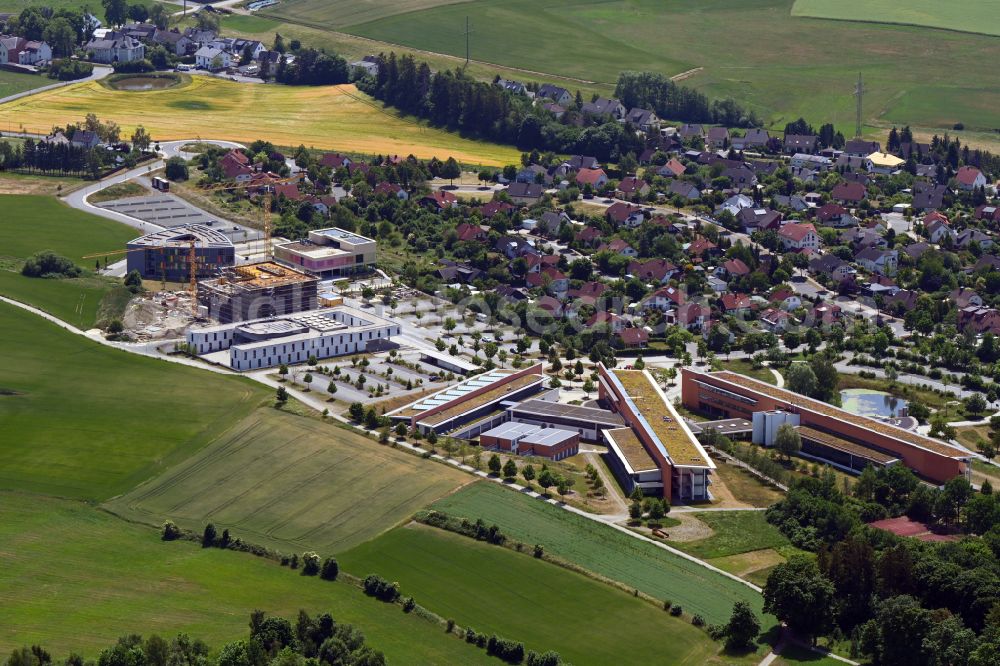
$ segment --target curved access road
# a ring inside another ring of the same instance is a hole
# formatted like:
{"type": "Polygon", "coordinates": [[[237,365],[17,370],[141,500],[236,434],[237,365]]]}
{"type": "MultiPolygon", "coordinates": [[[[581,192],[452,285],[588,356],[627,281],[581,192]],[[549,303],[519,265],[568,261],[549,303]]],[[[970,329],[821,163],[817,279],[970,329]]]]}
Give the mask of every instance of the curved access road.
{"type": "Polygon", "coordinates": [[[0,98],[0,104],[5,103],[46,91],[84,82],[100,80],[108,76],[114,72],[111,67],[95,65],[92,73],[87,77],[70,81],[62,81],[41,87],[25,91],[0,98]]]}

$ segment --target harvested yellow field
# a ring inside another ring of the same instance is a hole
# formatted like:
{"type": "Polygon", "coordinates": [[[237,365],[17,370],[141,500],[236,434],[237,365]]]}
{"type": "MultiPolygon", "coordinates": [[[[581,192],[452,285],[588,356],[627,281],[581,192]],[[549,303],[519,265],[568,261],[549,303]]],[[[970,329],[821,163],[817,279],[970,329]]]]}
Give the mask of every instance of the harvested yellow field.
{"type": "Polygon", "coordinates": [[[113,90],[94,81],[48,91],[0,105],[0,127],[19,126],[30,132],[48,133],[53,126],[79,121],[88,113],[94,113],[104,120],[115,120],[129,135],[137,125],[143,125],[156,140],[207,138],[246,142],[261,139],[285,146],[303,145],[324,149],[373,154],[415,155],[420,158],[453,157],[463,163],[496,166],[519,162],[519,152],[514,148],[467,139],[385,109],[351,85],[307,87],[237,83],[209,76],[194,76],[187,83],[163,90],[135,91],[113,90]]]}

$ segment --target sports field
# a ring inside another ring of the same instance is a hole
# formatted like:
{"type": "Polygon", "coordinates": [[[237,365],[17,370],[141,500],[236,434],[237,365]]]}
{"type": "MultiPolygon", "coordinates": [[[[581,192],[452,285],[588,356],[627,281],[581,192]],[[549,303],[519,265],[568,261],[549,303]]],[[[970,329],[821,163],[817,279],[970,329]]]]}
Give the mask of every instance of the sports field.
{"type": "Polygon", "coordinates": [[[111,349],[62,329],[14,306],[0,303],[0,339],[4,340],[0,377],[0,415],[2,419],[0,489],[22,490],[78,499],[103,500],[123,492],[190,455],[256,406],[269,392],[248,381],[223,376],[111,349]]]}
{"type": "Polygon", "coordinates": [[[1000,0],[954,0],[945,3],[934,0],[907,0],[903,2],[896,0],[795,0],[792,10],[792,16],[833,19],[860,22],[869,22],[910,25],[1000,36],[1000,0]]]}
{"type": "Polygon", "coordinates": [[[310,549],[323,553],[339,553],[374,537],[410,518],[415,511],[466,483],[469,478],[460,472],[378,444],[347,429],[263,408],[239,422],[195,455],[107,505],[109,509],[129,519],[159,525],[166,517],[185,527],[199,531],[208,521],[229,529],[246,540],[290,553],[310,549]]]}
{"type": "MultiPolygon", "coordinates": [[[[851,93],[859,71],[863,73],[868,87],[864,114],[868,125],[896,123],[945,128],[962,121],[968,129],[990,129],[1000,126],[1000,87],[987,84],[995,78],[993,63],[1000,61],[1000,40],[994,37],[936,30],[921,27],[834,21],[793,16],[793,0],[600,0],[583,4],[562,0],[541,4],[528,0],[474,0],[457,4],[443,3],[385,16],[383,10],[359,16],[350,0],[289,0],[265,11],[271,16],[312,28],[325,27],[384,42],[456,56],[465,56],[465,16],[472,22],[471,51],[472,59],[530,70],[525,78],[538,78],[540,72],[566,76],[612,86],[621,70],[657,71],[672,75],[699,69],[684,81],[713,97],[733,97],[757,110],[759,114],[779,127],[801,115],[817,125],[830,120],[846,131],[853,130],[855,102],[851,93]]],[[[383,45],[368,44],[369,53],[389,48],[383,45]]],[[[953,5],[942,3],[940,12],[952,12],[953,5]]],[[[336,33],[331,33],[331,46],[337,45],[336,33]]],[[[989,23],[996,26],[995,11],[989,23]]]]}
{"type": "MultiPolygon", "coordinates": [[[[423,525],[411,525],[394,530],[343,555],[339,560],[344,568],[361,575],[373,571],[401,584],[402,591],[435,612],[478,630],[524,641],[527,648],[541,652],[552,648],[571,664],[585,665],[660,663],[671,664],[699,664],[724,663],[716,654],[720,647],[685,619],[677,619],[627,593],[555,565],[533,558],[530,553],[521,554],[423,525]]],[[[757,663],[760,657],[747,656],[746,663],[757,663]]],[[[725,663],[743,663],[727,657],[725,663]]]]}
{"type": "Polygon", "coordinates": [[[481,518],[489,524],[497,524],[510,538],[529,544],[541,544],[547,552],[578,564],[586,569],[640,590],[652,596],[679,604],[689,613],[703,615],[709,623],[721,623],[727,620],[736,600],[746,600],[759,610],[763,607],[760,595],[748,587],[671,553],[617,531],[607,526],[490,483],[479,482],[435,503],[432,507],[452,515],[472,519],[481,518]]]}
{"type": "Polygon", "coordinates": [[[519,161],[519,153],[513,148],[471,140],[403,117],[357,91],[353,85],[310,87],[242,84],[207,76],[193,76],[187,84],[161,90],[139,92],[114,90],[92,81],[42,93],[0,105],[0,128],[10,122],[23,124],[28,131],[49,132],[52,126],[81,120],[88,112],[120,124],[126,136],[138,125],[143,125],[156,140],[210,138],[246,142],[264,138],[279,145],[312,147],[370,154],[394,154],[443,159],[451,156],[466,164],[502,165],[519,161]]]}
{"type": "Polygon", "coordinates": [[[337,621],[355,623],[392,664],[497,664],[483,652],[444,632],[440,626],[364,596],[358,588],[303,576],[274,562],[231,551],[204,549],[192,542],[162,542],[156,530],[126,522],[81,503],[13,493],[0,493],[0,539],[3,562],[0,574],[0,655],[25,645],[42,644],[59,664],[72,650],[90,661],[124,633],[159,634],[169,640],[181,631],[206,641],[215,654],[224,642],[247,638],[249,613],[258,608],[294,621],[300,608],[315,614],[329,611],[337,621]]]}
{"type": "Polygon", "coordinates": [[[7,195],[0,194],[0,273],[0,294],[34,305],[80,328],[87,329],[94,325],[102,300],[115,281],[97,277],[56,280],[23,277],[19,272],[21,262],[38,251],[51,250],[74,261],[83,268],[94,269],[94,263],[80,258],[86,254],[122,248],[124,243],[138,235],[130,227],[70,208],[52,197],[7,195]]]}

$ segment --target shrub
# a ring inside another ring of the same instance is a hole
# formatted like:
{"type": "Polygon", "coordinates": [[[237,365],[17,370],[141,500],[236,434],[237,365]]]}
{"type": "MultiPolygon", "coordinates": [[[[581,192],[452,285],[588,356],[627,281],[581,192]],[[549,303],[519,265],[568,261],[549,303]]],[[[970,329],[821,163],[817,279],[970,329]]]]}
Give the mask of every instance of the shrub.
{"type": "Polygon", "coordinates": [[[302,573],[303,575],[314,576],[320,572],[320,566],[321,560],[318,554],[310,551],[310,552],[303,553],[302,558],[303,568],[302,573]]]}
{"type": "Polygon", "coordinates": [[[544,552],[542,546],[537,543],[534,547],[533,554],[535,558],[542,558],[544,552]]]}
{"type": "Polygon", "coordinates": [[[205,526],[202,538],[202,546],[205,548],[215,545],[217,534],[214,524],[210,523],[205,526]]]}
{"type": "Polygon", "coordinates": [[[447,619],[446,633],[452,633],[455,627],[455,621],[452,619],[447,619]]]}
{"type": "Polygon", "coordinates": [[[701,627],[705,625],[705,619],[699,614],[695,614],[692,618],[691,622],[693,626],[701,627]]]}
{"type": "Polygon", "coordinates": [[[168,541],[177,540],[183,536],[183,533],[177,525],[171,521],[169,519],[163,523],[161,540],[168,541]]]}
{"type": "Polygon", "coordinates": [[[69,81],[76,80],[90,76],[93,71],[93,65],[89,62],[66,59],[54,60],[48,70],[47,77],[61,81],[69,81]]]}
{"type": "Polygon", "coordinates": [[[339,575],[339,565],[336,559],[332,557],[328,557],[324,561],[321,569],[320,576],[323,580],[336,581],[339,575]]]}
{"type": "Polygon", "coordinates": [[[486,646],[487,654],[494,656],[513,664],[520,664],[524,659],[525,654],[523,643],[499,637],[494,634],[488,640],[486,646]]]}
{"type": "Polygon", "coordinates": [[[663,603],[663,610],[666,611],[670,611],[672,607],[672,601],[668,600],[664,600],[663,603]]]}
{"type": "Polygon", "coordinates": [[[677,617],[681,615],[683,611],[681,605],[672,606],[669,612],[672,616],[677,617]]]}
{"type": "Polygon", "coordinates": [[[127,62],[118,62],[113,65],[114,71],[117,73],[146,73],[154,71],[155,69],[153,65],[149,60],[145,59],[127,62]]]}
{"type": "Polygon", "coordinates": [[[21,271],[23,276],[32,277],[57,278],[73,278],[78,277],[83,273],[82,269],[69,259],[46,250],[38,253],[27,259],[21,271]]]}
{"type": "Polygon", "coordinates": [[[372,574],[364,578],[363,587],[366,594],[386,602],[394,602],[399,598],[400,594],[397,583],[391,583],[378,575],[372,574]]]}
{"type": "Polygon", "coordinates": [[[176,156],[168,159],[165,166],[165,175],[167,179],[174,182],[187,180],[189,177],[188,165],[184,159],[176,156]]]}

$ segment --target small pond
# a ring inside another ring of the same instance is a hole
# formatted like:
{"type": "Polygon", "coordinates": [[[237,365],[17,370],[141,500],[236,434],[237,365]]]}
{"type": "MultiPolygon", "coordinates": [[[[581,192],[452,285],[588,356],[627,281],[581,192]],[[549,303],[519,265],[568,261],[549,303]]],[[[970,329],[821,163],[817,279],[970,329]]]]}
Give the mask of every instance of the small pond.
{"type": "Polygon", "coordinates": [[[179,81],[176,77],[164,76],[157,77],[151,76],[137,76],[126,77],[112,81],[110,84],[114,89],[126,91],[144,91],[166,89],[178,85],[179,81]]]}
{"type": "Polygon", "coordinates": [[[852,413],[864,416],[879,418],[893,418],[907,415],[907,401],[885,392],[873,390],[855,388],[840,391],[841,404],[844,409],[852,413]]]}

